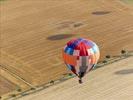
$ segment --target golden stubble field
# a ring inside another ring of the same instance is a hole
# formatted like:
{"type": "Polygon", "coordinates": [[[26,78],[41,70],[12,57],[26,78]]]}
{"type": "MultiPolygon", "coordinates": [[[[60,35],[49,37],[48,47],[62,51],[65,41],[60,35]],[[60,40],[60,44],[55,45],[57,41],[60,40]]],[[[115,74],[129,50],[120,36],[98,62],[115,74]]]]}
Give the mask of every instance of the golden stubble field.
{"type": "Polygon", "coordinates": [[[132,60],[133,62],[133,57],[132,57],[125,59],[106,66],[106,67],[101,68],[91,72],[89,74],[88,73],[84,79],[84,83],[82,84],[80,84],[76,81],[79,79],[75,78],[71,79],[67,81],[49,88],[40,92],[24,97],[18,100],[56,100],[96,100],[132,100],[133,98],[133,79],[132,81],[133,75],[133,65],[132,60]]]}
{"type": "Polygon", "coordinates": [[[33,86],[39,85],[61,77],[63,74],[68,72],[62,60],[61,55],[61,51],[63,47],[67,41],[73,38],[80,37],[89,38],[96,42],[99,46],[101,51],[101,60],[108,54],[113,55],[120,54],[121,49],[133,50],[133,38],[132,40],[133,34],[133,10],[126,5],[124,5],[119,2],[115,0],[68,0],[21,0],[5,0],[0,3],[0,33],[1,37],[0,42],[1,49],[0,62],[1,66],[0,67],[0,78],[2,78],[2,81],[0,81],[0,93],[3,94],[11,91],[19,87],[23,89],[33,86]],[[6,87],[5,88],[4,84],[11,84],[6,87]]]}

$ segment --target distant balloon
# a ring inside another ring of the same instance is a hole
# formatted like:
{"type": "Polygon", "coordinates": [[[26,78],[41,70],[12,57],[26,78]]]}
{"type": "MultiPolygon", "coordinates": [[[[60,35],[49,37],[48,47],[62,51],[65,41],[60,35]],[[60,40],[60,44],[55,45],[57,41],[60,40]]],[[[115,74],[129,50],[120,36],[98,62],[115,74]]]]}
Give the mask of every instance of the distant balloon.
{"type": "Polygon", "coordinates": [[[93,68],[94,68],[98,61],[100,56],[99,48],[98,47],[93,41],[87,39],[81,38],[76,39],[70,40],[64,48],[63,51],[63,59],[67,67],[75,74],[80,78],[79,82],[82,83],[82,80],[81,80],[83,76],[93,68]]]}

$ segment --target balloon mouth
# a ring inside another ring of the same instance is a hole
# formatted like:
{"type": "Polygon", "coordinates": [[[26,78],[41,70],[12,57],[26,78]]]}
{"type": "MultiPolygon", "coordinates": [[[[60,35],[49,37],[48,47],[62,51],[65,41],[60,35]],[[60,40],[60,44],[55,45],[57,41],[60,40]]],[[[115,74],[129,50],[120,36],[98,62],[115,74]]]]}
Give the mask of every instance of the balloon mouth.
{"type": "Polygon", "coordinates": [[[82,79],[79,79],[79,84],[82,84],[83,83],[82,79]]]}

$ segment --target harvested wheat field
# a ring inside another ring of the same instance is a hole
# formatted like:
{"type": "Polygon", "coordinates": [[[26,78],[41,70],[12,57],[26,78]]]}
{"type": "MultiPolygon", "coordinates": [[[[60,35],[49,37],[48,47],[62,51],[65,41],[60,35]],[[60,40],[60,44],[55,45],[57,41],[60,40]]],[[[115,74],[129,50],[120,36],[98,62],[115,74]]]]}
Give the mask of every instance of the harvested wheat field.
{"type": "Polygon", "coordinates": [[[126,59],[125,59],[106,66],[102,68],[92,71],[88,74],[86,76],[83,84],[80,84],[76,81],[79,79],[75,78],[74,78],[60,84],[54,86],[42,91],[35,94],[32,94],[28,96],[24,97],[18,100],[132,100],[133,98],[133,65],[132,60],[133,62],[133,57],[131,57],[126,59]]]}
{"type": "Polygon", "coordinates": [[[9,92],[13,90],[14,90],[15,86],[16,85],[12,83],[4,77],[0,76],[0,89],[1,89],[0,93],[1,95],[5,93],[5,92],[9,92]],[[3,92],[3,90],[4,90],[4,91],[3,92]]]}
{"type": "MultiPolygon", "coordinates": [[[[13,84],[6,89],[2,90],[0,86],[0,91],[1,95],[8,93],[13,89],[16,90],[16,88],[14,88],[14,84],[23,90],[40,85],[59,78],[62,77],[63,74],[68,72],[62,60],[61,55],[61,51],[63,47],[67,41],[73,38],[80,37],[89,38],[96,42],[100,49],[101,53],[101,61],[105,55],[118,55],[122,49],[129,50],[127,51],[133,50],[133,12],[132,8],[125,4],[124,4],[117,0],[2,0],[0,3],[0,34],[1,36],[0,43],[1,48],[0,49],[0,64],[1,76],[3,76],[13,84]]],[[[1,84],[5,84],[5,80],[1,80],[1,84]]]]}

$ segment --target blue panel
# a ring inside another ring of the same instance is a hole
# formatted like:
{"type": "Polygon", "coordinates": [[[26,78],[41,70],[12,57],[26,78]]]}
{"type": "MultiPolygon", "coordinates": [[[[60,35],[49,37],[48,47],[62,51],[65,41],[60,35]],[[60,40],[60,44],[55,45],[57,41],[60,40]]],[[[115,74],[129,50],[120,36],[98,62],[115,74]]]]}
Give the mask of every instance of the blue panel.
{"type": "Polygon", "coordinates": [[[75,40],[70,44],[67,46],[70,48],[75,49],[76,46],[80,44],[79,43],[83,40],[85,39],[82,38],[78,38],[80,39],[75,40]]]}
{"type": "Polygon", "coordinates": [[[69,48],[68,45],[65,49],[65,54],[69,48]]]}
{"type": "Polygon", "coordinates": [[[72,49],[68,47],[65,49],[65,53],[70,54],[68,55],[73,55],[74,49],[72,49]]]}
{"type": "Polygon", "coordinates": [[[97,46],[96,45],[92,47],[94,48],[92,48],[94,53],[97,53],[99,50],[97,46]]]}
{"type": "Polygon", "coordinates": [[[74,49],[75,49],[75,47],[81,42],[77,40],[76,40],[67,47],[74,49]]]}
{"type": "Polygon", "coordinates": [[[79,41],[85,40],[82,38],[78,38],[78,42],[79,41]]]}

